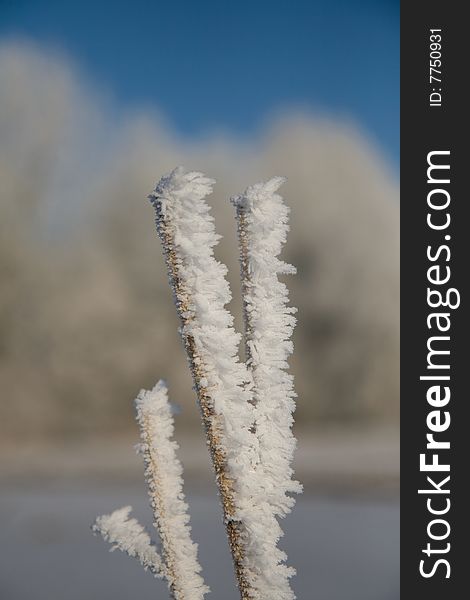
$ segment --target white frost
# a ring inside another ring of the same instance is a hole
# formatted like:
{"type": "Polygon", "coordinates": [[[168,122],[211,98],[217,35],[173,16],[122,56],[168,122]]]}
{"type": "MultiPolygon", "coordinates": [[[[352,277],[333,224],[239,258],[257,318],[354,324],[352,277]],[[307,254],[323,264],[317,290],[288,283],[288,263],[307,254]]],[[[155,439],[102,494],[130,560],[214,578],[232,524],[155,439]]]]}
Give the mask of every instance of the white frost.
{"type": "MultiPolygon", "coordinates": [[[[182,339],[194,338],[198,362],[194,367],[204,372],[204,386],[223,428],[221,443],[227,462],[228,475],[234,484],[234,513],[232,517],[241,526],[243,543],[242,553],[250,597],[262,600],[290,600],[295,598],[288,581],[294,570],[284,564],[286,556],[276,545],[283,534],[276,517],[287,513],[292,503],[286,492],[299,490],[299,485],[290,480],[290,461],[295,444],[290,431],[294,397],[290,376],[284,372],[287,353],[292,352],[289,338],[294,322],[291,309],[285,308],[284,300],[287,294],[278,282],[270,279],[270,286],[276,286],[277,296],[257,297],[258,309],[265,302],[263,313],[257,322],[258,335],[265,335],[267,328],[281,328],[280,332],[270,331],[265,343],[253,346],[253,351],[262,354],[256,378],[261,385],[264,371],[266,385],[274,394],[273,400],[261,408],[256,405],[258,393],[253,388],[252,370],[238,360],[239,335],[234,331],[232,315],[224,307],[232,299],[226,277],[227,268],[215,259],[213,250],[220,238],[215,232],[214,221],[205,197],[211,193],[214,181],[197,172],[186,173],[181,167],[161,179],[150,198],[157,211],[157,227],[168,257],[170,250],[177,265],[178,277],[169,270],[176,304],[182,318],[182,339]],[[161,226],[162,217],[172,231],[171,249],[161,226]],[[267,347],[273,342],[282,344],[279,349],[267,347]],[[276,314],[271,318],[269,312],[272,308],[276,314]]],[[[275,275],[285,268],[276,257],[285,238],[286,209],[272,196],[263,207],[269,213],[255,224],[261,234],[267,234],[269,228],[274,228],[274,237],[269,237],[257,259],[262,270],[260,276],[274,270],[275,275]]]]}
{"type": "Polygon", "coordinates": [[[140,426],[141,442],[138,449],[145,461],[145,475],[149,489],[149,495],[155,519],[154,524],[160,537],[167,580],[175,600],[202,600],[209,589],[205,584],[200,574],[201,570],[197,557],[197,545],[191,540],[188,509],[183,492],[182,466],[176,454],[178,444],[172,439],[174,426],[166,385],[160,380],[151,391],[142,390],[136,399],[137,419],[140,426]]]}
{"type": "MultiPolygon", "coordinates": [[[[296,444],[292,431],[295,392],[293,388],[293,378],[286,370],[288,366],[287,360],[293,349],[291,338],[296,321],[294,315],[296,309],[288,306],[288,288],[279,280],[277,275],[295,273],[295,268],[278,258],[287,235],[289,209],[276,192],[285,180],[281,177],[275,177],[268,181],[251,186],[240,196],[231,199],[237,210],[241,259],[247,354],[247,363],[253,377],[253,400],[255,407],[255,430],[259,443],[260,462],[256,470],[257,476],[263,485],[265,509],[264,519],[260,527],[266,528],[262,538],[268,546],[275,547],[283,532],[274,517],[285,517],[295,502],[289,493],[302,491],[300,484],[292,479],[293,471],[291,464],[296,444]]],[[[278,568],[272,563],[263,567],[269,579],[265,580],[266,587],[271,581],[276,587],[269,592],[269,598],[289,599],[294,597],[287,581],[292,571],[280,564],[278,568]]],[[[269,554],[273,561],[283,562],[285,556],[276,549],[269,554]]]]}
{"type": "Polygon", "coordinates": [[[149,569],[154,575],[162,578],[165,574],[165,570],[160,556],[156,548],[152,543],[148,534],[135,518],[130,518],[130,514],[132,510],[132,506],[127,506],[116,510],[112,513],[98,517],[92,527],[92,532],[101,534],[104,540],[112,544],[111,551],[118,549],[139,560],[145,570],[149,569]]]}
{"type": "MultiPolygon", "coordinates": [[[[150,198],[153,204],[160,203],[162,214],[171,227],[174,238],[174,250],[177,256],[179,273],[184,288],[183,294],[188,300],[189,305],[184,308],[187,319],[182,329],[183,340],[187,335],[193,338],[202,363],[205,377],[204,387],[208,389],[214,410],[221,417],[228,468],[235,483],[246,480],[247,473],[252,472],[258,460],[257,441],[250,429],[254,419],[254,412],[251,404],[250,377],[245,365],[238,360],[238,350],[241,336],[233,329],[233,318],[225,306],[231,299],[231,293],[226,279],[227,267],[215,259],[213,249],[219,242],[220,236],[215,233],[214,221],[205,197],[211,193],[214,181],[197,172],[186,172],[180,167],[161,179],[150,198]]],[[[181,298],[177,296],[175,300],[177,307],[181,298]]],[[[171,281],[173,290],[176,282],[171,281]]]]}

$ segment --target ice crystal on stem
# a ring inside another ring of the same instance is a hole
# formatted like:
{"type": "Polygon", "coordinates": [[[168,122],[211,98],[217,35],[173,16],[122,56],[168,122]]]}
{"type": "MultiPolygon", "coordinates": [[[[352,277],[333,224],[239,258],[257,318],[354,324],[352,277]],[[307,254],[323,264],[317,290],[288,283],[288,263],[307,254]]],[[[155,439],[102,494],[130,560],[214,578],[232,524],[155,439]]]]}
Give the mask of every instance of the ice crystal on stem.
{"type": "MultiPolygon", "coordinates": [[[[206,430],[222,501],[230,545],[242,598],[286,600],[295,598],[287,580],[295,571],[284,564],[286,556],[276,545],[282,533],[276,518],[287,513],[293,501],[285,495],[287,491],[298,491],[299,485],[286,479],[293,449],[290,428],[292,422],[293,394],[289,377],[284,371],[290,344],[285,338],[289,336],[293,326],[292,308],[279,309],[285,298],[277,278],[280,262],[277,258],[285,231],[281,228],[277,234],[281,239],[277,253],[263,265],[265,275],[273,270],[281,300],[267,305],[283,315],[281,339],[270,331],[267,344],[280,341],[282,349],[263,364],[255,371],[251,360],[249,369],[238,360],[239,335],[233,329],[233,318],[225,307],[232,297],[225,276],[228,269],[215,259],[213,251],[219,240],[205,197],[211,193],[214,181],[197,172],[186,173],[181,167],[161,179],[150,199],[155,208],[157,230],[161,239],[177,310],[181,320],[181,333],[187,353],[206,430]],[[262,403],[253,383],[254,376],[261,383],[263,368],[272,379],[270,386],[276,397],[269,405],[262,403]],[[281,417],[287,418],[287,428],[279,426],[281,417]]],[[[269,224],[274,224],[282,212],[274,196],[264,209],[276,209],[269,224]]],[[[256,324],[257,336],[263,336],[266,332],[260,321],[256,324]]],[[[277,249],[275,240],[270,239],[264,251],[277,249]]],[[[279,326],[275,319],[270,322],[268,314],[265,326],[279,326]]],[[[245,297],[245,305],[248,311],[249,300],[245,297]]],[[[251,339],[246,343],[254,350],[251,339]]]]}
{"type": "Polygon", "coordinates": [[[240,517],[240,500],[246,491],[246,480],[258,460],[256,439],[251,430],[253,419],[249,386],[250,379],[244,364],[239,362],[237,353],[240,337],[232,327],[233,319],[225,307],[232,297],[225,277],[226,267],[214,259],[213,248],[219,240],[205,197],[211,193],[214,181],[197,172],[186,173],[182,168],[178,168],[161,179],[150,199],[155,209],[157,230],[162,244],[175,303],[181,322],[181,334],[188,357],[215,471],[223,508],[227,532],[234,562],[238,583],[242,598],[253,598],[249,585],[253,577],[250,573],[246,553],[249,533],[240,517]]]}
{"type": "Polygon", "coordinates": [[[144,460],[146,481],[156,529],[160,540],[161,557],[151,542],[148,535],[135,519],[128,519],[130,507],[118,510],[111,514],[100,517],[96,520],[93,530],[101,533],[105,540],[109,541],[116,547],[139,559],[142,565],[161,577],[166,577],[171,596],[175,600],[202,600],[209,589],[205,584],[200,574],[201,568],[197,559],[197,545],[191,541],[188,508],[183,493],[182,466],[176,455],[177,443],[172,439],[174,427],[166,385],[160,380],[151,391],[142,390],[135,401],[141,441],[137,447],[144,460]]]}
{"type": "Polygon", "coordinates": [[[132,506],[127,506],[116,510],[112,513],[98,517],[92,527],[93,533],[98,533],[107,541],[111,544],[111,551],[118,549],[128,554],[129,556],[137,558],[145,570],[149,570],[156,576],[161,578],[165,576],[165,568],[157,549],[152,543],[149,535],[146,531],[138,522],[135,518],[129,518],[132,510],[132,506]]]}
{"type": "MultiPolygon", "coordinates": [[[[277,191],[284,179],[277,178],[252,186],[243,195],[233,199],[237,212],[245,325],[246,364],[239,361],[238,352],[241,336],[233,329],[233,317],[225,306],[231,299],[226,267],[214,258],[214,249],[219,240],[206,198],[211,192],[214,181],[197,172],[186,172],[180,167],[161,179],[149,198],[156,212],[156,224],[181,325],[180,330],[192,375],[221,499],[226,529],[242,600],[292,600],[296,598],[288,581],[295,571],[285,564],[287,556],[277,545],[283,533],[278,520],[289,512],[294,502],[289,493],[301,491],[301,485],[292,479],[291,462],[296,443],[292,431],[295,392],[287,361],[292,351],[291,337],[295,323],[294,309],[288,306],[288,290],[278,279],[278,274],[293,273],[295,269],[278,258],[288,231],[288,211],[277,191]]],[[[93,529],[118,548],[138,558],[144,567],[167,580],[172,598],[176,600],[202,600],[208,590],[200,574],[196,546],[191,539],[187,507],[182,490],[182,468],[176,456],[177,443],[172,440],[173,424],[166,387],[161,381],[150,391],[142,391],[135,402],[141,438],[138,449],[144,460],[150,500],[161,545],[161,557],[145,531],[130,515],[129,506],[97,519],[93,529]]]]}
{"type": "Polygon", "coordinates": [[[296,269],[278,258],[286,239],[289,209],[276,192],[285,180],[279,176],[268,181],[251,186],[241,195],[232,199],[237,211],[245,327],[245,342],[248,367],[253,376],[253,395],[256,417],[256,434],[259,440],[261,466],[269,478],[270,489],[268,497],[280,516],[284,516],[293,504],[293,499],[285,494],[292,492],[300,492],[301,486],[293,480],[291,463],[296,444],[292,431],[295,392],[293,388],[293,376],[286,372],[289,366],[287,360],[293,349],[291,338],[296,320],[294,316],[296,309],[288,305],[288,290],[285,284],[279,281],[278,274],[294,274],[296,269]]]}
{"type": "Polygon", "coordinates": [[[137,449],[144,459],[145,467],[145,477],[148,484],[149,495],[154,517],[154,523],[160,538],[167,579],[175,600],[198,600],[203,598],[205,593],[209,591],[200,574],[201,568],[197,559],[197,545],[191,541],[188,509],[183,493],[182,466],[176,455],[178,444],[172,438],[174,427],[166,386],[163,381],[159,381],[151,391],[142,390],[136,400],[137,418],[140,428],[141,442],[137,449]]]}
{"type": "MultiPolygon", "coordinates": [[[[271,536],[270,544],[275,546],[283,533],[274,517],[284,517],[295,503],[289,493],[302,491],[300,484],[292,479],[293,471],[291,464],[296,444],[292,431],[295,392],[293,388],[293,377],[285,371],[288,367],[287,360],[293,349],[291,338],[296,321],[294,315],[296,310],[288,305],[288,290],[284,283],[279,281],[278,275],[295,273],[295,268],[278,258],[287,235],[289,210],[277,191],[285,180],[281,177],[274,177],[268,181],[251,186],[240,196],[232,198],[237,216],[245,329],[245,343],[247,366],[253,377],[252,401],[255,408],[254,430],[259,443],[260,462],[257,468],[257,475],[263,483],[265,501],[269,506],[266,511],[264,525],[271,536]]],[[[270,592],[270,598],[286,599],[294,597],[287,580],[293,572],[280,563],[269,580],[277,586],[270,592]]],[[[270,556],[282,563],[284,556],[280,551],[273,551],[270,556]]]]}

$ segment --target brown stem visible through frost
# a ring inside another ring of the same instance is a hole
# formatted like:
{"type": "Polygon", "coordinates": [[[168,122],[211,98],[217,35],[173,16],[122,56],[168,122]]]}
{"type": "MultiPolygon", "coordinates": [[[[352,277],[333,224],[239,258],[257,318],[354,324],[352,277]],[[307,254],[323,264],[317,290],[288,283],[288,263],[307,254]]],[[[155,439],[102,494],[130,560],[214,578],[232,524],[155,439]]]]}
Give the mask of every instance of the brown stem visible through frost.
{"type": "Polygon", "coordinates": [[[149,489],[149,493],[153,514],[161,541],[163,560],[165,567],[165,576],[168,582],[171,597],[175,600],[186,600],[183,595],[178,585],[175,569],[176,560],[173,547],[171,543],[171,534],[168,530],[165,515],[165,508],[159,493],[160,485],[160,476],[157,457],[155,455],[155,451],[152,445],[152,441],[150,420],[147,414],[143,410],[141,418],[137,418],[140,428],[143,445],[142,451],[145,467],[145,474],[149,489]]]}
{"type": "MultiPolygon", "coordinates": [[[[247,298],[248,294],[248,289],[251,283],[249,271],[249,250],[246,210],[239,202],[235,202],[236,209],[237,229],[239,246],[240,260],[240,272],[242,291],[244,331],[245,360],[247,367],[253,375],[252,354],[249,342],[252,336],[252,331],[251,320],[249,315],[247,298]]],[[[250,430],[254,435],[256,432],[256,423],[253,423],[250,430]]],[[[256,405],[256,400],[253,398],[250,400],[251,404],[256,405]]]]}
{"type": "Polygon", "coordinates": [[[250,284],[249,265],[248,238],[246,211],[238,201],[236,204],[236,216],[240,258],[240,269],[242,289],[243,309],[243,317],[245,333],[244,338],[246,364],[250,369],[252,360],[251,350],[249,344],[252,333],[251,323],[248,312],[248,306],[247,302],[248,288],[250,284]]]}
{"type": "Polygon", "coordinates": [[[240,524],[233,520],[235,515],[234,490],[233,483],[227,471],[227,464],[226,455],[223,448],[223,433],[208,390],[201,382],[205,379],[205,366],[198,351],[193,337],[187,333],[187,327],[193,318],[189,309],[190,301],[179,272],[177,256],[174,247],[174,239],[171,225],[163,215],[160,201],[156,199],[155,204],[157,230],[162,243],[166,264],[178,314],[182,324],[182,334],[183,342],[188,358],[212,460],[222,504],[226,529],[235,569],[236,576],[242,600],[250,600],[253,596],[246,574],[246,569],[244,564],[243,537],[240,524]]]}

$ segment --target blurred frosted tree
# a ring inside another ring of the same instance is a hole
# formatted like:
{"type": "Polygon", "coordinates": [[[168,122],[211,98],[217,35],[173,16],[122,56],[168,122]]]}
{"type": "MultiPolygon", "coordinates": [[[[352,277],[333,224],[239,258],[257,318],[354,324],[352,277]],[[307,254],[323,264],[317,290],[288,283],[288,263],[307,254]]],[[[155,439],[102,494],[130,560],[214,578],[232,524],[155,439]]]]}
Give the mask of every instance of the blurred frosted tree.
{"type": "MultiPolygon", "coordinates": [[[[398,413],[399,286],[398,255],[398,186],[376,153],[352,125],[301,115],[284,116],[271,123],[261,135],[247,142],[216,136],[197,142],[183,142],[154,116],[144,112],[116,115],[109,104],[86,86],[66,61],[37,47],[11,43],[0,46],[0,284],[0,372],[5,400],[0,407],[2,434],[65,434],[130,430],[128,399],[139,386],[151,387],[155,372],[164,373],[175,396],[183,401],[182,423],[196,422],[197,412],[189,400],[191,385],[183,352],[173,334],[178,321],[167,301],[166,272],[160,261],[147,261],[154,251],[154,231],[139,204],[156,170],[163,172],[182,162],[212,173],[220,182],[211,204],[223,238],[216,255],[228,265],[234,297],[240,297],[235,250],[237,242],[227,198],[251,182],[282,172],[289,180],[284,189],[292,210],[291,223],[294,232],[285,257],[299,268],[291,289],[293,304],[298,307],[302,326],[294,333],[297,352],[291,363],[299,396],[297,416],[300,427],[321,420],[396,420],[398,413]]],[[[241,329],[241,311],[235,311],[237,329],[241,329]]]]}

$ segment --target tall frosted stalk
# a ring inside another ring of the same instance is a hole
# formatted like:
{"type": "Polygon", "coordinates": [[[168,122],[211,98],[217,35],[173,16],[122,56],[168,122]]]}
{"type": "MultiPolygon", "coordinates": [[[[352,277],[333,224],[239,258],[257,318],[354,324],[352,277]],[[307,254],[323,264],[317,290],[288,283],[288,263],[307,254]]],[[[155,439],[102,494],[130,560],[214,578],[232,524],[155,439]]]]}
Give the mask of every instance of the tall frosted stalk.
{"type": "Polygon", "coordinates": [[[219,241],[205,198],[211,192],[214,181],[197,172],[186,173],[181,167],[160,180],[150,199],[155,209],[157,230],[162,244],[174,300],[181,323],[181,335],[186,350],[211,454],[224,513],[225,523],[239,588],[242,599],[257,598],[250,585],[254,575],[250,573],[250,564],[247,558],[249,534],[240,514],[243,499],[250,494],[247,476],[258,460],[256,439],[251,430],[254,412],[250,403],[249,377],[244,364],[239,362],[237,354],[240,337],[233,329],[233,318],[225,308],[231,297],[226,275],[226,267],[214,259],[213,248],[219,241]]]}
{"type": "MultiPolygon", "coordinates": [[[[255,416],[253,429],[258,440],[260,461],[257,467],[257,473],[265,488],[265,497],[274,517],[283,517],[290,511],[295,501],[287,494],[301,491],[301,485],[292,479],[293,471],[291,464],[296,444],[292,431],[295,392],[293,388],[293,377],[287,372],[288,366],[287,360],[293,349],[291,338],[296,321],[294,315],[296,310],[288,305],[288,290],[284,283],[279,281],[278,275],[295,273],[295,268],[278,258],[287,235],[289,210],[277,191],[285,180],[281,177],[274,177],[268,181],[251,186],[242,195],[232,198],[237,218],[245,330],[246,362],[253,379],[252,398],[255,416]]],[[[271,598],[292,598],[287,579],[292,572],[277,568],[276,587],[271,598]]],[[[276,544],[282,532],[277,523],[268,528],[273,535],[270,543],[276,544]]]]}
{"type": "MultiPolygon", "coordinates": [[[[288,288],[278,280],[278,274],[293,273],[295,269],[278,258],[286,238],[288,211],[277,191],[284,179],[278,178],[252,186],[241,196],[233,199],[237,212],[245,325],[246,364],[239,361],[238,350],[241,336],[233,329],[233,318],[225,307],[231,299],[226,267],[214,258],[214,248],[219,240],[206,198],[211,192],[214,181],[197,172],[187,172],[178,168],[160,180],[150,198],[155,210],[157,230],[160,238],[176,307],[181,323],[180,331],[186,351],[218,486],[239,589],[242,600],[293,600],[295,596],[290,586],[290,578],[296,571],[285,564],[287,556],[277,545],[283,533],[278,520],[289,512],[294,502],[289,493],[300,491],[301,485],[293,480],[291,463],[295,445],[292,429],[295,392],[287,361],[292,351],[291,335],[295,324],[294,309],[288,306],[288,288]]],[[[166,578],[173,600],[201,600],[208,590],[200,575],[196,546],[191,540],[187,507],[182,494],[182,470],[176,456],[176,443],[172,440],[173,424],[165,385],[160,381],[151,392],[140,392],[136,401],[137,417],[141,433],[140,451],[143,456],[154,520],[161,541],[161,556],[138,521],[129,518],[129,506],[97,519],[94,528],[116,547],[135,557],[155,574],[166,578]]]]}

